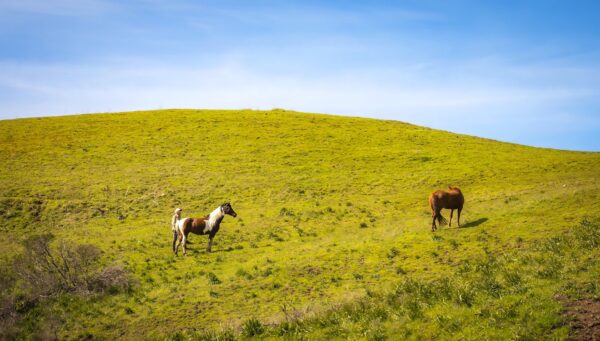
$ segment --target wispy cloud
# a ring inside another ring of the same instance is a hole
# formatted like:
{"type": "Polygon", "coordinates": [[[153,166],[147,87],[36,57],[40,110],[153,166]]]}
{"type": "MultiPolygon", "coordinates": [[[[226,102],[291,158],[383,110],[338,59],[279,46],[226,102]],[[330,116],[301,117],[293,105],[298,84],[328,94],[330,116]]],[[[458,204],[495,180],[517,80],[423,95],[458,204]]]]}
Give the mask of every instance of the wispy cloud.
{"type": "MultiPolygon", "coordinates": [[[[580,73],[597,73],[598,69],[583,70],[539,69],[513,80],[512,84],[495,83],[488,81],[507,73],[519,73],[518,68],[496,65],[493,70],[478,76],[471,70],[469,75],[464,73],[467,67],[451,64],[423,67],[417,64],[388,70],[378,69],[365,69],[304,77],[300,74],[271,74],[256,70],[240,61],[231,60],[214,66],[161,64],[137,61],[126,64],[94,66],[58,65],[54,66],[10,63],[0,63],[0,71],[4,76],[0,81],[0,86],[9,92],[27,92],[44,98],[43,110],[39,112],[28,110],[26,102],[18,104],[22,109],[18,116],[70,113],[59,109],[59,103],[66,103],[77,112],[91,105],[99,111],[129,109],[138,107],[153,108],[164,106],[210,107],[251,107],[256,108],[289,107],[305,110],[338,112],[344,114],[362,115],[375,113],[393,115],[399,119],[414,113],[438,114],[440,118],[450,111],[481,109],[489,107],[526,105],[530,107],[547,103],[598,97],[600,85],[578,84],[574,81],[580,73]],[[571,84],[561,84],[563,79],[572,79],[571,84]],[[546,84],[538,84],[538,78],[543,78],[546,84]],[[548,84],[551,73],[555,79],[548,84]]],[[[9,115],[4,107],[2,115],[9,115]]]]}
{"type": "Polygon", "coordinates": [[[113,2],[102,0],[53,0],[49,1],[41,0],[20,0],[16,1],[10,0],[0,0],[0,11],[7,13],[28,13],[48,15],[67,16],[79,16],[103,13],[114,10],[118,6],[113,2]]]}

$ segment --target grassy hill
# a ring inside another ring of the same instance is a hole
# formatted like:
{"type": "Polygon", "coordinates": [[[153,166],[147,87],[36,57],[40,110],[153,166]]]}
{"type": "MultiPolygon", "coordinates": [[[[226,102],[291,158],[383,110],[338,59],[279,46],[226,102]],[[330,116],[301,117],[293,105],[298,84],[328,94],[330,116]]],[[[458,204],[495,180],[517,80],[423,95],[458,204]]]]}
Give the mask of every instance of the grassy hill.
{"type": "Polygon", "coordinates": [[[13,274],[15,258],[24,252],[23,244],[29,237],[52,231],[56,248],[60,241],[94,245],[102,251],[101,265],[119,265],[128,271],[134,283],[129,290],[91,294],[64,292],[21,309],[21,318],[13,323],[14,335],[27,336],[49,330],[60,338],[216,338],[242,337],[345,338],[425,337],[446,338],[566,338],[570,327],[561,312],[564,301],[598,297],[598,223],[600,208],[600,154],[535,148],[434,130],[400,122],[299,113],[282,110],[262,111],[164,110],[0,121],[0,235],[1,265],[15,282],[4,292],[18,298],[26,294],[18,285],[23,278],[13,274]],[[228,200],[239,218],[226,217],[209,254],[205,253],[206,236],[194,236],[186,257],[172,255],[170,221],[174,207],[183,207],[185,216],[203,216],[228,200]],[[459,185],[466,197],[461,228],[445,226],[433,234],[427,196],[435,189],[459,185]]]}

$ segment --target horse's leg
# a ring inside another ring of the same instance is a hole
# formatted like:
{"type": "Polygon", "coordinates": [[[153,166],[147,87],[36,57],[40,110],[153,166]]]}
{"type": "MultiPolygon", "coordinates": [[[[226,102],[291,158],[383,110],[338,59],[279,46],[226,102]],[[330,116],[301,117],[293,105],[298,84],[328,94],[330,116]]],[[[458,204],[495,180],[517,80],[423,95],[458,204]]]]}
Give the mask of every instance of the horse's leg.
{"type": "Polygon", "coordinates": [[[212,235],[209,235],[209,238],[207,248],[207,252],[209,253],[211,252],[213,237],[214,239],[214,235],[210,234],[212,235]]]}
{"type": "Polygon", "coordinates": [[[182,242],[183,250],[183,254],[185,257],[187,249],[186,248],[187,235],[185,234],[183,234],[182,242]]]}
{"type": "Polygon", "coordinates": [[[180,245],[181,245],[182,235],[179,231],[177,234],[177,241],[175,246],[175,250],[174,251],[176,256],[177,256],[180,245]]]}
{"type": "Polygon", "coordinates": [[[462,207],[460,208],[458,208],[458,217],[457,215],[458,221],[458,227],[460,227],[460,217],[462,209],[462,207]]]}
{"type": "Polygon", "coordinates": [[[449,227],[451,227],[451,225],[453,214],[454,209],[451,209],[449,224],[449,227]]]}
{"type": "Polygon", "coordinates": [[[432,232],[434,232],[436,228],[435,219],[436,219],[436,215],[434,210],[432,210],[432,232]]]}

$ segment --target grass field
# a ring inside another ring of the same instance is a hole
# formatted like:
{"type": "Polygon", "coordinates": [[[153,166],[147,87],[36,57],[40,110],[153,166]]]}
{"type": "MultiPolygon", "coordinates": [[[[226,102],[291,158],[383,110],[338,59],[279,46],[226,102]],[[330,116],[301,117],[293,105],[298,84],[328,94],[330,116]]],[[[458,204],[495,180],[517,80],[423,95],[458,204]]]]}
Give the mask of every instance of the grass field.
{"type": "Polygon", "coordinates": [[[586,298],[599,299],[599,290],[600,154],[535,148],[445,132],[399,122],[301,113],[282,110],[258,111],[161,110],[156,111],[41,118],[0,121],[0,232],[1,264],[5,274],[14,273],[14,259],[23,252],[23,242],[32,235],[53,232],[56,246],[61,241],[94,245],[102,251],[101,265],[124,267],[132,277],[132,288],[123,291],[84,294],[64,291],[28,307],[16,307],[26,294],[19,276],[3,291],[22,316],[13,323],[12,337],[51,335],[64,339],[213,338],[261,337],[382,339],[411,338],[522,339],[567,338],[570,324],[561,313],[563,302],[586,298]],[[172,256],[170,220],[174,207],[183,207],[185,216],[203,216],[228,200],[239,215],[225,218],[209,255],[205,252],[206,236],[192,236],[187,257],[172,256]],[[432,233],[427,196],[435,189],[459,185],[466,198],[460,229],[454,224],[432,233]]]}

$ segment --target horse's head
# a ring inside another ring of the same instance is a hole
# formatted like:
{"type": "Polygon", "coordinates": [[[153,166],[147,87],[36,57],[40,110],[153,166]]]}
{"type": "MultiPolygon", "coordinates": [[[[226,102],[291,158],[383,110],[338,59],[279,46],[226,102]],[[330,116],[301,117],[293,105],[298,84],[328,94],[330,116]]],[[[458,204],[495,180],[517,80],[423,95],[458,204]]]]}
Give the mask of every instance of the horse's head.
{"type": "Polygon", "coordinates": [[[221,208],[224,214],[227,214],[232,216],[235,217],[237,216],[237,214],[233,209],[230,203],[223,203],[225,204],[221,205],[221,208]]]}

